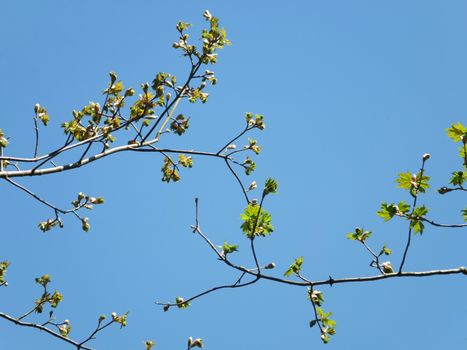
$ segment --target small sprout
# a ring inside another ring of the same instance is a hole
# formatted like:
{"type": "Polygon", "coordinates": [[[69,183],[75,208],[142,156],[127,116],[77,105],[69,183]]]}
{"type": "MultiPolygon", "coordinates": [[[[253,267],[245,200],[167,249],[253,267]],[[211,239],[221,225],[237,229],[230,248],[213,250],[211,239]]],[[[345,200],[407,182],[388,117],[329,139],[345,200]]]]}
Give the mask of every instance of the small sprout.
{"type": "Polygon", "coordinates": [[[210,10],[205,10],[203,14],[203,16],[207,21],[208,19],[208,21],[212,19],[212,16],[210,12],[208,11],[210,10]]]}
{"type": "Polygon", "coordinates": [[[127,320],[128,312],[120,316],[119,316],[114,312],[112,312],[111,316],[113,321],[120,324],[121,328],[125,327],[127,324],[127,320]]]}
{"type": "Polygon", "coordinates": [[[145,345],[146,349],[144,350],[151,350],[152,346],[153,348],[155,344],[155,342],[151,340],[149,340],[145,342],[145,345]]]}
{"type": "Polygon", "coordinates": [[[132,88],[130,88],[126,90],[124,95],[125,97],[132,96],[135,94],[135,90],[132,88]]]}
{"type": "Polygon", "coordinates": [[[7,147],[8,143],[8,139],[4,137],[6,136],[4,134],[1,128],[0,131],[0,147],[3,148],[7,147]]]}
{"type": "Polygon", "coordinates": [[[109,72],[109,75],[111,79],[111,84],[112,84],[117,80],[117,76],[115,72],[109,72]]]}
{"type": "Polygon", "coordinates": [[[89,197],[89,201],[90,203],[98,205],[98,204],[102,204],[104,203],[104,199],[101,197],[93,198],[95,197],[89,197]]]}
{"type": "Polygon", "coordinates": [[[296,259],[292,265],[290,265],[286,272],[284,274],[285,277],[289,277],[293,274],[299,275],[303,261],[303,257],[300,257],[296,259]]]}
{"type": "Polygon", "coordinates": [[[67,320],[65,320],[62,324],[58,326],[58,329],[61,335],[66,338],[69,334],[71,330],[71,325],[69,321],[67,320]]]}
{"type": "Polygon", "coordinates": [[[388,256],[389,255],[392,253],[392,250],[386,247],[388,246],[384,245],[379,254],[379,256],[383,255],[383,254],[388,256]]]}
{"type": "Polygon", "coordinates": [[[191,344],[190,349],[195,347],[202,348],[203,348],[203,344],[202,339],[198,338],[196,339],[194,339],[191,344]]]}
{"type": "Polygon", "coordinates": [[[319,291],[315,291],[309,290],[309,298],[310,300],[314,305],[321,306],[324,301],[324,296],[323,292],[319,291]]]}
{"type": "Polygon", "coordinates": [[[35,279],[36,282],[44,287],[48,286],[46,285],[51,282],[51,277],[47,274],[44,275],[35,279]]]}
{"type": "Polygon", "coordinates": [[[185,301],[184,300],[182,297],[176,297],[175,301],[177,305],[178,308],[183,309],[184,309],[190,306],[190,303],[185,301]]]}
{"type": "MultiPolygon", "coordinates": [[[[45,232],[50,230],[58,224],[57,220],[51,219],[46,220],[48,221],[40,222],[38,225],[41,231],[45,232]]],[[[63,225],[62,223],[61,227],[63,225]]]]}
{"type": "Polygon", "coordinates": [[[7,272],[7,270],[10,264],[8,261],[4,261],[0,262],[0,284],[2,284],[5,286],[7,286],[8,285],[4,278],[7,272]]]}
{"type": "Polygon", "coordinates": [[[52,296],[48,299],[48,301],[51,307],[56,308],[58,305],[63,299],[63,295],[60,293],[56,291],[55,291],[52,296]]]}
{"type": "Polygon", "coordinates": [[[222,255],[225,256],[228,254],[238,251],[238,245],[230,245],[226,242],[224,242],[223,246],[220,246],[220,247],[222,250],[222,255]]]}
{"type": "Polygon", "coordinates": [[[187,345],[189,349],[191,349],[193,341],[193,338],[190,336],[187,341],[187,345]]]}
{"type": "Polygon", "coordinates": [[[88,218],[86,217],[81,220],[82,224],[82,230],[86,232],[88,232],[90,228],[90,223],[89,225],[88,218]]]}
{"type": "Polygon", "coordinates": [[[278,185],[277,180],[270,178],[266,180],[265,187],[263,191],[263,197],[264,197],[269,194],[275,194],[277,191],[278,185]]]}

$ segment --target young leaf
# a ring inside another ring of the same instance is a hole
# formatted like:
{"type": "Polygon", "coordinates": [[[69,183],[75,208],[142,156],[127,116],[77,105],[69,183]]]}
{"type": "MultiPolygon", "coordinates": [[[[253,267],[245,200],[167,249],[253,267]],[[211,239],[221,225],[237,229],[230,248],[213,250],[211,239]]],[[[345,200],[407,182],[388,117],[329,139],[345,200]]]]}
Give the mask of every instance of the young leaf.
{"type": "Polygon", "coordinates": [[[263,197],[271,193],[273,194],[277,193],[278,184],[276,179],[268,178],[266,181],[264,190],[263,191],[263,197]]]}
{"type": "Polygon", "coordinates": [[[449,138],[451,138],[454,142],[458,142],[462,140],[463,135],[467,134],[467,128],[462,125],[460,122],[456,124],[452,124],[450,128],[446,129],[449,138]]]}
{"type": "Polygon", "coordinates": [[[302,256],[298,258],[297,258],[292,265],[288,268],[284,274],[285,277],[289,277],[293,274],[297,274],[300,272],[302,263],[303,263],[303,258],[302,256]]]}
{"type": "Polygon", "coordinates": [[[265,236],[269,234],[275,230],[271,223],[271,214],[262,209],[261,210],[259,204],[249,203],[243,214],[241,214],[241,218],[243,222],[241,226],[243,233],[247,235],[248,238],[253,238],[257,236],[265,236]]]}

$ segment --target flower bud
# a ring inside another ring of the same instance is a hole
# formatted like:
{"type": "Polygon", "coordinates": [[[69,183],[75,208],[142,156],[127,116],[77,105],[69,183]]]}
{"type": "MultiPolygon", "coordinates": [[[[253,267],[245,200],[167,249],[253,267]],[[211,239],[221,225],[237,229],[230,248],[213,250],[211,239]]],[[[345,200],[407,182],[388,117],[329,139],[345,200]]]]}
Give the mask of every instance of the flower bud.
{"type": "Polygon", "coordinates": [[[422,157],[423,161],[424,161],[428,160],[431,156],[429,153],[425,153],[425,155],[424,153],[422,157]]]}

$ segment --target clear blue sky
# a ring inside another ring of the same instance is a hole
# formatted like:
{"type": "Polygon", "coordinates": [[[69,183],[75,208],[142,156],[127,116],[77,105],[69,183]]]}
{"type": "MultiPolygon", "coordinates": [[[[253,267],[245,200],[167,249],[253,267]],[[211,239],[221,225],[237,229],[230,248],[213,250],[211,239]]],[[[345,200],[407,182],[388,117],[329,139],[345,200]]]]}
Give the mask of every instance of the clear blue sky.
{"type": "MultiPolygon", "coordinates": [[[[277,232],[257,243],[261,262],[275,261],[279,276],[297,256],[304,255],[303,273],[311,279],[371,275],[370,258],[356,243],[345,240],[345,234],[359,225],[374,231],[374,247],[387,243],[394,251],[391,261],[399,262],[406,237],[406,224],[394,222],[384,223],[375,215],[381,201],[411,200],[394,182],[398,172],[418,170],[422,153],[432,153],[426,169],[435,189],[447,183],[451,172],[460,166],[455,145],[446,137],[444,130],[453,122],[467,122],[467,3],[463,1],[202,1],[43,1],[4,1],[0,15],[0,92],[1,100],[0,127],[11,137],[9,151],[19,156],[33,155],[33,105],[38,102],[47,107],[52,119],[42,136],[41,151],[46,152],[64,141],[59,124],[71,118],[71,110],[100,99],[110,71],[116,71],[127,86],[138,88],[140,83],[152,80],[158,71],[170,71],[182,77],[187,64],[170,45],[178,38],[174,26],[181,19],[193,23],[192,38],[197,37],[205,8],[220,18],[233,45],[220,53],[219,63],[213,68],[220,80],[205,106],[182,106],[192,117],[188,137],[167,139],[167,145],[214,151],[243,126],[245,111],[265,114],[267,129],[256,136],[265,150],[257,161],[258,170],[245,183],[273,176],[280,181],[279,194],[266,202],[277,232]]],[[[66,296],[56,315],[73,323],[73,337],[82,338],[92,330],[99,314],[130,311],[127,328],[104,331],[92,345],[100,349],[142,349],[144,339],[155,339],[157,349],[184,349],[187,337],[203,337],[207,349],[323,349],[317,330],[307,327],[313,316],[304,289],[264,282],[245,289],[222,291],[195,302],[188,310],[172,310],[165,314],[153,301],[171,300],[178,295],[186,297],[213,286],[234,281],[237,275],[223,266],[188,228],[194,221],[194,197],[200,197],[202,227],[217,245],[226,240],[241,245],[237,263],[252,266],[247,240],[241,235],[239,215],[245,204],[238,186],[221,161],[195,158],[195,168],[182,173],[182,182],[168,185],[160,181],[161,157],[127,153],[69,173],[19,181],[56,204],[67,205],[79,191],[104,197],[107,203],[89,214],[92,229],[86,235],[72,218],[65,216],[65,228],[42,234],[35,225],[52,215],[47,209],[5,183],[1,183],[1,230],[0,259],[10,259],[9,288],[1,288],[0,310],[15,315],[27,309],[40,292],[33,279],[47,272],[53,277],[53,285],[66,296]]],[[[467,282],[464,276],[379,281],[375,283],[323,288],[326,298],[325,309],[332,311],[338,330],[326,349],[465,349],[467,345],[467,282]]],[[[406,266],[409,271],[466,266],[466,231],[428,228],[422,237],[415,236],[406,266]]],[[[19,328],[0,320],[0,348],[16,350],[39,348],[51,350],[68,348],[64,344],[34,330],[19,328]]],[[[431,210],[430,217],[441,222],[459,223],[466,198],[457,193],[442,197],[433,191],[422,199],[431,210]]]]}

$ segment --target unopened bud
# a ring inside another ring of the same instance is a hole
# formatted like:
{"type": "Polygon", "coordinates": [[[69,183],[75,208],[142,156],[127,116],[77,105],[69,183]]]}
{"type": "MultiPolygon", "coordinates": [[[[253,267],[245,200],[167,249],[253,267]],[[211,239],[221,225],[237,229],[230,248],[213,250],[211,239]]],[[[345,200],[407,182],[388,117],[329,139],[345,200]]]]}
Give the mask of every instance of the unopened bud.
{"type": "Polygon", "coordinates": [[[387,262],[384,262],[381,266],[383,270],[384,273],[392,273],[394,272],[391,264],[388,260],[387,262]]]}
{"type": "Polygon", "coordinates": [[[275,268],[275,264],[276,263],[272,262],[265,266],[265,269],[273,269],[275,268]]]}
{"type": "Polygon", "coordinates": [[[203,16],[206,20],[210,20],[212,17],[211,13],[207,10],[205,10],[204,14],[203,12],[203,16]]]}
{"type": "Polygon", "coordinates": [[[37,114],[39,111],[41,107],[40,104],[35,104],[34,109],[35,113],[37,114]]]}
{"type": "Polygon", "coordinates": [[[248,190],[250,191],[256,188],[257,188],[257,184],[256,181],[253,181],[249,186],[248,190]]]}
{"type": "Polygon", "coordinates": [[[425,155],[424,153],[422,157],[423,161],[424,161],[428,160],[431,156],[429,153],[425,153],[425,155]]]}

